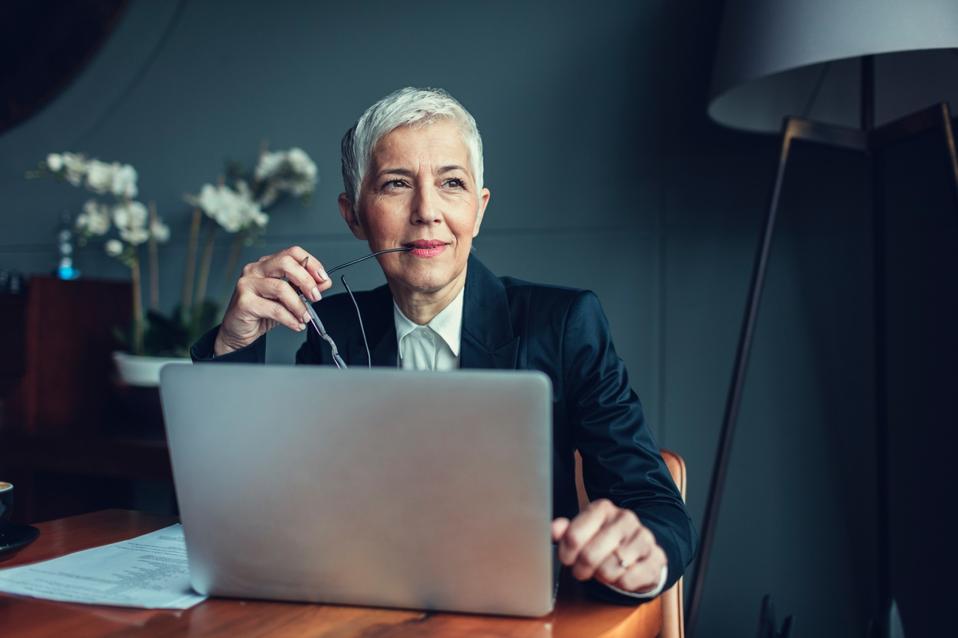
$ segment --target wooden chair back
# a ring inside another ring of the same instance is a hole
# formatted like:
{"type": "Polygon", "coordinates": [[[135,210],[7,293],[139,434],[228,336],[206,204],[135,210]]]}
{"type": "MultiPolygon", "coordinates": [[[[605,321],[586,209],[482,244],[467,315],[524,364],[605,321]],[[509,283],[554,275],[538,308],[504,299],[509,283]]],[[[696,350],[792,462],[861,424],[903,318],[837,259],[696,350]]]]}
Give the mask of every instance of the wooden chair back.
{"type": "MultiPolygon", "coordinates": [[[[683,589],[683,579],[680,578],[673,586],[660,595],[662,614],[661,633],[660,638],[684,638],[683,589]]],[[[686,467],[683,458],[677,454],[661,448],[660,453],[683,499],[686,499],[686,467]]],[[[590,502],[584,486],[581,457],[577,450],[575,456],[577,493],[580,509],[584,507],[590,502]]]]}

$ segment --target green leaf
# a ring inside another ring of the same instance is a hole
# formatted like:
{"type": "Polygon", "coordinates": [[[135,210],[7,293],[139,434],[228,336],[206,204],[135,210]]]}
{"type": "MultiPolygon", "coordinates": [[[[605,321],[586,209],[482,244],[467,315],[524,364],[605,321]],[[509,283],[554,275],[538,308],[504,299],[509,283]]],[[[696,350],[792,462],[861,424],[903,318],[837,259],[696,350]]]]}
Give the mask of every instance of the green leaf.
{"type": "Polygon", "coordinates": [[[143,341],[144,353],[151,356],[183,356],[189,347],[188,332],[185,327],[176,317],[168,317],[151,309],[146,315],[145,327],[143,341]]]}
{"type": "Polygon", "coordinates": [[[190,321],[188,328],[190,344],[215,326],[220,321],[219,310],[219,304],[213,300],[207,299],[191,306],[190,321]]]}
{"type": "Polygon", "coordinates": [[[177,305],[169,316],[151,309],[146,315],[143,346],[144,354],[151,356],[189,357],[189,348],[198,338],[217,324],[219,320],[219,304],[210,300],[205,300],[190,307],[186,313],[181,306],[177,305]]]}
{"type": "Polygon", "coordinates": [[[120,348],[128,351],[129,347],[132,342],[132,322],[125,330],[116,325],[111,328],[112,335],[120,348]]]}

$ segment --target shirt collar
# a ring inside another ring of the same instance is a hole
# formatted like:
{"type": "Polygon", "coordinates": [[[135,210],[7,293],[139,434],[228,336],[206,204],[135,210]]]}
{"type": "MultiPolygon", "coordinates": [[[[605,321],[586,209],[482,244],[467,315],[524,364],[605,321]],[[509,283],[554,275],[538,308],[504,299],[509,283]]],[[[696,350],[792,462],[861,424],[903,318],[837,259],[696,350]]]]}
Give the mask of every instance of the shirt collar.
{"type": "MultiPolygon", "coordinates": [[[[462,321],[463,315],[464,287],[453,300],[426,325],[433,331],[440,336],[452,352],[454,356],[458,357],[460,352],[462,321]]],[[[397,344],[401,344],[404,337],[421,327],[404,315],[394,300],[394,321],[397,340],[397,344]]]]}

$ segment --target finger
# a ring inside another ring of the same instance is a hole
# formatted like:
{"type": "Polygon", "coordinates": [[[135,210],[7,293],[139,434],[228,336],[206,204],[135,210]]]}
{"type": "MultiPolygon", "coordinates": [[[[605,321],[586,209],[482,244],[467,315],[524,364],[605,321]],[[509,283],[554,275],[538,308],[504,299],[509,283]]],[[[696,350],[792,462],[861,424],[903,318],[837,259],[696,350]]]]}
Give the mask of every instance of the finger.
{"type": "Polygon", "coordinates": [[[594,578],[604,583],[613,585],[627,572],[627,567],[623,565],[616,551],[609,555],[595,571],[594,578]]]}
{"type": "Polygon", "coordinates": [[[645,559],[657,545],[653,532],[640,524],[629,539],[624,540],[616,552],[626,566],[630,565],[645,559]]]}
{"type": "Polygon", "coordinates": [[[664,552],[660,547],[656,546],[646,558],[629,567],[621,577],[613,584],[617,587],[627,591],[641,593],[652,589],[657,586],[661,577],[662,568],[668,564],[664,552]]]}
{"type": "Polygon", "coordinates": [[[626,564],[636,563],[647,558],[650,553],[659,545],[655,540],[655,536],[649,528],[640,526],[640,528],[619,553],[626,564]]]}
{"type": "Polygon", "coordinates": [[[332,282],[321,261],[309,252],[298,246],[292,246],[276,253],[260,257],[257,261],[246,265],[243,270],[243,275],[255,275],[263,277],[272,277],[281,278],[290,274],[282,267],[283,258],[287,257],[292,259],[298,267],[303,268],[313,281],[305,280],[297,283],[301,287],[306,286],[305,291],[310,291],[312,286],[316,285],[320,290],[326,290],[332,286],[332,282]]]}
{"type": "Polygon", "coordinates": [[[636,529],[622,541],[619,545],[606,559],[600,566],[593,577],[607,584],[613,584],[635,563],[648,555],[655,543],[651,533],[639,523],[636,529]],[[651,539],[651,543],[647,543],[646,539],[651,539]]]}
{"type": "Polygon", "coordinates": [[[553,541],[558,541],[563,535],[568,528],[570,523],[569,519],[564,517],[558,517],[552,521],[551,529],[553,541]]]}
{"type": "Polygon", "coordinates": [[[619,559],[614,553],[626,539],[631,537],[639,526],[638,518],[632,511],[618,508],[616,512],[601,529],[597,531],[581,550],[572,570],[573,575],[579,580],[587,580],[593,577],[597,569],[612,555],[618,563],[619,559]]]}
{"type": "Polygon", "coordinates": [[[292,255],[280,253],[272,259],[265,262],[260,266],[267,277],[286,280],[313,302],[318,301],[321,297],[318,281],[310,271],[302,265],[304,261],[295,259],[292,255]]]}
{"type": "Polygon", "coordinates": [[[310,319],[306,306],[295,290],[286,282],[272,278],[262,278],[254,280],[253,286],[259,296],[265,299],[273,300],[282,304],[297,321],[303,323],[308,323],[310,319]]]}
{"type": "Polygon", "coordinates": [[[607,498],[591,502],[587,508],[579,513],[571,522],[568,528],[563,535],[559,545],[559,558],[563,564],[569,566],[574,564],[578,558],[580,552],[596,532],[603,527],[608,519],[614,514],[617,509],[607,498]]]}
{"type": "Polygon", "coordinates": [[[306,329],[305,323],[293,314],[282,303],[261,297],[256,297],[248,302],[248,311],[255,316],[262,319],[266,319],[278,322],[297,332],[301,332],[306,329]]]}
{"type": "Polygon", "coordinates": [[[292,247],[270,256],[253,265],[255,273],[261,276],[287,280],[313,302],[318,301],[321,297],[321,291],[330,288],[332,284],[321,263],[302,249],[298,247],[292,247]]]}
{"type": "Polygon", "coordinates": [[[318,286],[319,290],[326,290],[332,286],[332,282],[325,269],[321,261],[300,246],[292,246],[279,253],[281,254],[285,253],[292,257],[296,263],[305,269],[318,286]]]}

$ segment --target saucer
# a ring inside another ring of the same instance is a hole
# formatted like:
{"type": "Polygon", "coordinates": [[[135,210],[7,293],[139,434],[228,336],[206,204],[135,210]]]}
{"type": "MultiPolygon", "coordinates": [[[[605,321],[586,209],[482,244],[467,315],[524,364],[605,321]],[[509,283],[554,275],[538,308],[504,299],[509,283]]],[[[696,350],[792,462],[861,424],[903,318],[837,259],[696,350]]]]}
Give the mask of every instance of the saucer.
{"type": "Polygon", "coordinates": [[[39,535],[39,531],[34,527],[26,525],[4,521],[0,523],[0,561],[7,557],[17,550],[31,543],[39,535]]]}

